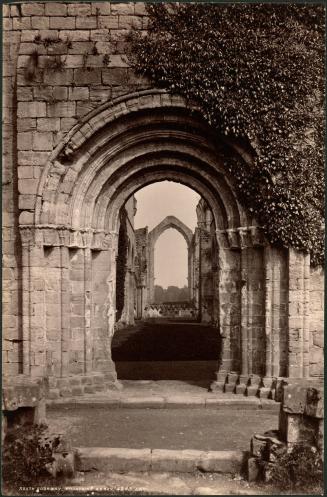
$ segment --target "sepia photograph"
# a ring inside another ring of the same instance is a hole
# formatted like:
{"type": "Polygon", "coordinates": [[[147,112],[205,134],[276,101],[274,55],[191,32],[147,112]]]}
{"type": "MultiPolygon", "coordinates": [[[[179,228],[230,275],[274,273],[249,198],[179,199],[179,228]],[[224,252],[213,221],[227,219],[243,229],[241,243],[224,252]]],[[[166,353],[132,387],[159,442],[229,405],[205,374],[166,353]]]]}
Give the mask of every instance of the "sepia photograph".
{"type": "Polygon", "coordinates": [[[153,2],[2,0],[2,397],[1,490],[6,496],[252,495],[324,495],[324,403],[325,65],[326,8],[324,1],[235,1],[153,2]]]}

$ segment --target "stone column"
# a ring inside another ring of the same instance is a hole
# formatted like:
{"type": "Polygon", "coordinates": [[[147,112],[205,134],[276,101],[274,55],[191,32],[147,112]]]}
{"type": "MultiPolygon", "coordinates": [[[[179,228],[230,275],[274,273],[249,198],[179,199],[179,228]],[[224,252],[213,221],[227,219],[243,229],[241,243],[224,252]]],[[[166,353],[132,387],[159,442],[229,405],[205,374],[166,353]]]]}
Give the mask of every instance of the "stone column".
{"type": "MultiPolygon", "coordinates": [[[[221,345],[222,349],[221,354],[221,362],[220,371],[227,372],[231,371],[231,351],[230,328],[230,316],[226,312],[220,297],[219,321],[220,325],[221,345]]],[[[224,241],[219,232],[216,232],[219,253],[218,256],[219,285],[219,295],[222,296],[226,291],[226,282],[228,282],[228,274],[226,270],[226,257],[224,245],[224,241]]]]}
{"type": "Polygon", "coordinates": [[[308,324],[309,311],[310,256],[289,248],[288,267],[289,275],[288,316],[288,343],[289,347],[288,366],[288,376],[292,378],[300,378],[309,376],[309,322],[308,324]]]}
{"type": "Polygon", "coordinates": [[[66,377],[69,373],[69,356],[71,347],[70,314],[70,279],[69,270],[70,266],[68,245],[69,241],[69,236],[67,230],[59,230],[60,246],[60,256],[61,278],[61,377],[66,377]]]}
{"type": "Polygon", "coordinates": [[[266,352],[266,371],[265,376],[269,378],[273,376],[274,374],[279,375],[275,370],[273,373],[272,357],[273,359],[273,341],[272,310],[273,288],[273,280],[272,282],[273,275],[272,266],[271,247],[267,245],[264,249],[265,273],[265,340],[266,352]]]}
{"type": "Polygon", "coordinates": [[[153,303],[154,299],[154,288],[155,284],[154,269],[154,244],[152,238],[153,237],[149,237],[149,255],[148,259],[149,263],[148,278],[148,303],[153,303]]]}
{"type": "Polygon", "coordinates": [[[307,379],[310,375],[310,325],[309,321],[310,313],[310,255],[305,253],[304,258],[304,269],[303,273],[304,279],[303,311],[303,377],[307,379]]]}
{"type": "Polygon", "coordinates": [[[22,318],[23,352],[23,373],[35,377],[43,377],[46,373],[46,338],[45,307],[43,269],[44,262],[42,241],[35,229],[30,227],[21,227],[20,230],[22,245],[22,287],[23,291],[22,295],[23,305],[22,310],[23,314],[22,318]]]}
{"type": "Polygon", "coordinates": [[[240,295],[241,317],[241,379],[241,383],[246,385],[249,376],[252,372],[251,341],[251,333],[249,319],[248,284],[247,249],[245,248],[241,250],[241,282],[240,295]]]}
{"type": "Polygon", "coordinates": [[[92,370],[92,345],[91,322],[92,294],[92,257],[91,250],[88,246],[84,251],[84,278],[85,300],[84,306],[85,314],[84,350],[84,355],[85,367],[84,369],[85,373],[90,373],[92,370]]]}
{"type": "Polygon", "coordinates": [[[189,300],[192,300],[193,296],[193,287],[192,268],[192,252],[191,247],[192,246],[188,245],[188,290],[189,300]]]}
{"type": "Polygon", "coordinates": [[[23,374],[30,375],[31,367],[31,335],[30,330],[31,322],[31,295],[30,250],[33,239],[33,231],[29,228],[21,228],[20,231],[22,247],[22,327],[23,349],[23,374]]]}

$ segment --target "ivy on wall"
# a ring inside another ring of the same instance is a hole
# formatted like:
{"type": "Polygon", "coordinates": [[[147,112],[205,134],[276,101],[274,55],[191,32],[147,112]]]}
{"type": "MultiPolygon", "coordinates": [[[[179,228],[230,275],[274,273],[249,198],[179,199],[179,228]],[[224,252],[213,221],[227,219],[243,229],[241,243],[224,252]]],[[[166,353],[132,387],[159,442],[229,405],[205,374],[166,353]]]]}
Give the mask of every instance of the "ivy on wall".
{"type": "Polygon", "coordinates": [[[148,4],[147,8],[150,18],[150,26],[147,34],[135,32],[131,33],[132,49],[130,60],[137,72],[150,78],[156,84],[198,102],[208,123],[216,128],[219,134],[248,143],[254,151],[254,160],[251,166],[236,158],[226,160],[225,165],[233,178],[241,201],[265,228],[267,237],[271,243],[310,252],[312,265],[322,264],[324,253],[324,168],[323,151],[324,127],[324,5],[295,4],[148,4]]]}

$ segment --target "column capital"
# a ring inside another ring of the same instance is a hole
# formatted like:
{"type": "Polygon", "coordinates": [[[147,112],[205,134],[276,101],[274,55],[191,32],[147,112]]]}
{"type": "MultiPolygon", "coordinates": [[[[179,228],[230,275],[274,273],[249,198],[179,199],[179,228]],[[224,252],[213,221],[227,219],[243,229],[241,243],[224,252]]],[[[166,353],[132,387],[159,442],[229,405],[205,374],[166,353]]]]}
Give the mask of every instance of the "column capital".
{"type": "Polygon", "coordinates": [[[22,245],[23,247],[27,247],[34,244],[35,240],[35,228],[30,226],[20,226],[19,228],[21,239],[22,245]]]}

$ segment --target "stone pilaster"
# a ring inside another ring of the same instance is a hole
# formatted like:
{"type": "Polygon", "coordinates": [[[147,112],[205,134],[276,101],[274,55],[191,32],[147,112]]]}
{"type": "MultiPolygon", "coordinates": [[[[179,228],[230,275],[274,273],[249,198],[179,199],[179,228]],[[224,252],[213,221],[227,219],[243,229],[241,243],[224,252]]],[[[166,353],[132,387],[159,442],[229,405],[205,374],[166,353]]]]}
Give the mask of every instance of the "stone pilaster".
{"type": "Polygon", "coordinates": [[[272,377],[273,375],[272,354],[273,356],[273,328],[272,317],[273,283],[272,260],[271,247],[268,246],[264,248],[265,281],[265,343],[266,351],[265,349],[266,359],[266,371],[265,373],[266,377],[272,377]]]}
{"type": "Polygon", "coordinates": [[[43,267],[44,260],[42,246],[35,230],[30,227],[21,227],[20,230],[22,245],[22,273],[23,279],[22,284],[23,290],[22,294],[23,306],[22,334],[23,336],[23,373],[35,377],[41,377],[45,375],[46,363],[46,335],[45,310],[43,267]]]}
{"type": "Polygon", "coordinates": [[[84,280],[85,298],[84,305],[85,319],[84,342],[84,351],[85,373],[89,373],[92,369],[92,343],[91,320],[92,298],[92,258],[91,249],[87,247],[84,251],[84,280]]]}
{"type": "Polygon", "coordinates": [[[247,249],[243,249],[241,252],[241,283],[240,296],[241,318],[241,375],[245,377],[252,373],[252,369],[251,352],[250,348],[251,346],[251,329],[249,323],[248,281],[248,277],[247,270],[248,272],[247,261],[247,249]]]}
{"type": "Polygon", "coordinates": [[[309,329],[308,316],[309,310],[310,260],[310,256],[289,248],[288,265],[289,274],[288,315],[288,344],[289,348],[288,365],[288,376],[291,378],[301,378],[309,375],[309,329]]]}

